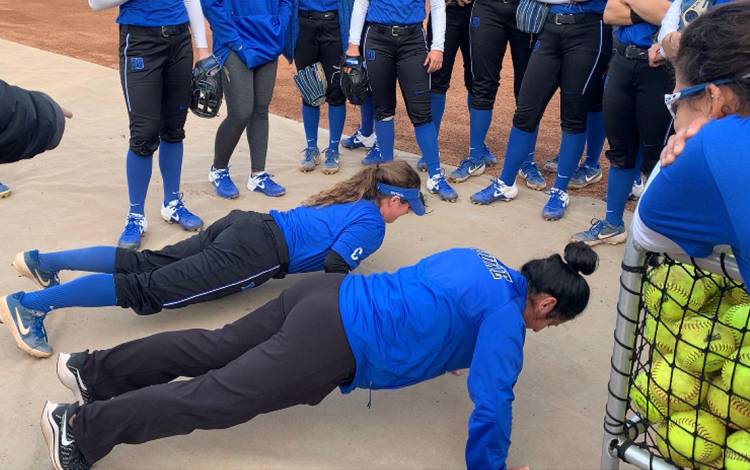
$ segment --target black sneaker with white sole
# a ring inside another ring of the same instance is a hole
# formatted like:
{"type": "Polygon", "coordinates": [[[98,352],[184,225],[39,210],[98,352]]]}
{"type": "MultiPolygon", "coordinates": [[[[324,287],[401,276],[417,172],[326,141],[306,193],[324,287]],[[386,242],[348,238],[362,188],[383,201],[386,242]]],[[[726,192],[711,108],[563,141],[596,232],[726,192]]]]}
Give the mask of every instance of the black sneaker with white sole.
{"type": "Polygon", "coordinates": [[[68,354],[64,353],[58,353],[57,368],[57,374],[61,383],[73,393],[78,403],[81,405],[87,404],[93,401],[93,397],[89,388],[84,382],[81,376],[80,371],[86,358],[87,354],[86,352],[68,354]]]}
{"type": "Polygon", "coordinates": [[[57,470],[87,470],[91,467],[77,446],[73,434],[70,419],[79,409],[78,404],[59,404],[46,401],[41,418],[41,426],[43,435],[47,444],[53,467],[57,470]]]}

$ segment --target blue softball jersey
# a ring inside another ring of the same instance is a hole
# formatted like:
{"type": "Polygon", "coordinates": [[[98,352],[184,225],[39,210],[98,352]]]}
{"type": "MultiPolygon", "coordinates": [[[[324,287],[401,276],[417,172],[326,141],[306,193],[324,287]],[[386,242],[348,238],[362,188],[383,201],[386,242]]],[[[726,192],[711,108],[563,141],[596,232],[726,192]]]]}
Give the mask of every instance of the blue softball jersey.
{"type": "Polygon", "coordinates": [[[421,23],[425,18],[425,4],[424,0],[370,0],[366,21],[370,23],[378,23],[388,25],[407,25],[421,23]]]}
{"type": "Polygon", "coordinates": [[[300,0],[299,9],[303,10],[321,12],[336,11],[338,6],[338,0],[300,0]]]}
{"type": "Polygon", "coordinates": [[[340,285],[339,304],[342,320],[356,363],[356,371],[352,382],[341,386],[342,392],[348,393],[355,388],[390,389],[403,387],[433,378],[448,371],[470,367],[468,389],[475,407],[469,419],[466,461],[468,469],[504,469],[510,440],[512,417],[513,388],[522,369],[525,326],[522,314],[525,308],[526,280],[520,273],[510,269],[490,254],[474,248],[455,248],[427,257],[415,265],[402,268],[395,272],[365,275],[349,274],[340,285]]]}
{"type": "Polygon", "coordinates": [[[272,210],[270,214],[279,226],[285,238],[289,253],[289,273],[322,271],[325,258],[329,251],[333,250],[345,260],[351,269],[355,269],[359,263],[378,249],[381,245],[385,235],[385,222],[377,205],[368,199],[351,203],[335,204],[324,206],[302,206],[285,212],[272,210]]]}
{"type": "Polygon", "coordinates": [[[116,21],[120,24],[151,27],[158,26],[166,26],[183,24],[188,22],[188,17],[186,9],[182,0],[130,0],[120,6],[120,10],[116,21]]]}
{"type": "Polygon", "coordinates": [[[554,14],[571,14],[594,13],[603,13],[606,5],[606,0],[587,0],[589,1],[580,2],[575,4],[571,3],[555,4],[550,6],[550,12],[554,14]]]}
{"type": "Polygon", "coordinates": [[[730,245],[737,259],[742,276],[746,284],[750,283],[750,195],[744,185],[750,180],[750,168],[747,151],[750,147],[750,118],[733,115],[709,123],[695,136],[688,140],[682,153],[674,163],[663,169],[650,184],[639,205],[639,214],[646,226],[674,241],[691,257],[704,257],[710,255],[716,245],[730,245]]]}
{"type": "Polygon", "coordinates": [[[655,26],[648,23],[639,23],[637,24],[617,27],[614,34],[618,42],[626,46],[633,45],[642,48],[649,48],[654,42],[654,35],[659,31],[659,26],[655,26]]]}

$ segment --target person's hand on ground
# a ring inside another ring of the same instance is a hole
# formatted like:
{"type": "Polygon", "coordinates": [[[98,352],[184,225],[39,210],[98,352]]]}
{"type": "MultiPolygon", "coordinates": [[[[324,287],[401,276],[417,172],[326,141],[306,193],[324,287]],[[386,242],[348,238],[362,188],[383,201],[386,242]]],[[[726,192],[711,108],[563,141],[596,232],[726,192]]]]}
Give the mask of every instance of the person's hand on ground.
{"type": "Polygon", "coordinates": [[[530,467],[528,466],[524,466],[522,467],[516,467],[510,470],[530,470],[530,467]]]}
{"type": "Polygon", "coordinates": [[[673,163],[682,152],[684,149],[686,141],[697,134],[705,124],[709,122],[709,118],[702,117],[697,119],[685,128],[670,137],[661,154],[660,159],[661,166],[665,167],[673,163]]]}
{"type": "Polygon", "coordinates": [[[427,72],[432,73],[438,70],[442,67],[443,57],[443,52],[438,50],[431,50],[428,54],[424,63],[424,66],[427,67],[427,72]]]}
{"type": "Polygon", "coordinates": [[[661,55],[661,46],[658,44],[653,44],[649,49],[648,53],[649,65],[655,68],[663,65],[666,63],[666,59],[661,55]]]}
{"type": "Polygon", "coordinates": [[[73,113],[67,109],[61,106],[61,108],[65,118],[72,119],[73,117],[73,113]]]}
{"type": "Polygon", "coordinates": [[[459,370],[461,369],[457,370],[450,371],[450,375],[451,374],[455,376],[462,376],[463,374],[463,370],[459,370]]]}

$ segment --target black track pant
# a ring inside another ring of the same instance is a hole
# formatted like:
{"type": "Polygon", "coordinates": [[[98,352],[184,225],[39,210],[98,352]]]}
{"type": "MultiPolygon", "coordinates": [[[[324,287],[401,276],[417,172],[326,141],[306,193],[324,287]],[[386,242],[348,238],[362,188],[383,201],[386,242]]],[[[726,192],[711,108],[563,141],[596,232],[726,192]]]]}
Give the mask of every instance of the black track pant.
{"type": "Polygon", "coordinates": [[[585,131],[587,114],[591,109],[592,95],[589,90],[602,75],[607,65],[604,57],[612,47],[611,29],[605,26],[601,19],[601,15],[581,14],[576,16],[578,24],[556,24],[551,18],[547,20],[532,53],[522,84],[513,121],[514,127],[526,132],[535,132],[551,98],[559,86],[561,98],[561,126],[563,131],[571,133],[580,133],[585,131]]]}
{"type": "Polygon", "coordinates": [[[604,97],[604,113],[606,133],[609,145],[606,155],[613,166],[630,170],[635,166],[637,153],[641,148],[644,158],[642,169],[648,175],[658,160],[671,124],[671,117],[666,107],[662,105],[664,94],[672,92],[673,84],[670,73],[664,66],[656,68],[650,67],[647,60],[629,59],[617,52],[611,62],[604,97]]]}
{"type": "Polygon", "coordinates": [[[126,308],[131,308],[141,315],[157,313],[163,308],[179,308],[192,304],[216,299],[250,288],[257,287],[273,277],[284,277],[288,264],[288,251],[281,231],[269,215],[236,210],[214,223],[205,230],[187,239],[157,251],[145,250],[140,252],[133,250],[117,249],[114,275],[117,305],[126,308]]]}
{"type": "Polygon", "coordinates": [[[471,16],[471,62],[473,78],[471,106],[476,109],[491,110],[494,105],[499,83],[503,60],[508,45],[510,44],[514,73],[514,97],[518,97],[531,53],[531,36],[517,29],[516,24],[516,14],[517,2],[498,0],[475,0],[471,16]]]}
{"type": "Polygon", "coordinates": [[[81,377],[96,401],[80,408],[73,425],[75,441],[89,463],[97,462],[120,443],[137,444],[169,436],[188,434],[197,429],[225,429],[245,422],[258,415],[301,404],[316,405],[338,386],[351,380],[355,371],[355,361],[343,328],[338,307],[338,292],[343,276],[339,274],[316,274],[290,287],[277,298],[235,322],[213,331],[198,329],[162,333],[89,354],[80,372],[81,377]],[[181,376],[192,380],[172,381],[181,376]]]}
{"type": "Polygon", "coordinates": [[[185,136],[184,128],[190,96],[190,88],[193,61],[191,37],[187,24],[178,26],[158,27],[145,27],[126,25],[120,25],[120,75],[130,122],[130,149],[136,154],[142,156],[151,156],[159,146],[160,139],[170,142],[181,142],[185,136]]]}
{"type": "Polygon", "coordinates": [[[371,24],[366,28],[364,47],[366,64],[372,93],[376,120],[384,120],[394,116],[396,109],[396,80],[400,86],[410,120],[415,127],[432,121],[430,93],[430,76],[423,65],[427,55],[426,36],[420,25],[413,25],[404,29],[394,30],[390,26],[371,24]]]}
{"type": "Polygon", "coordinates": [[[338,106],[343,105],[346,99],[341,89],[338,75],[334,76],[334,67],[338,66],[343,53],[338,17],[336,12],[327,12],[323,13],[300,11],[299,16],[299,37],[295,50],[294,59],[297,71],[317,62],[322,62],[328,84],[326,92],[326,98],[329,105],[338,106]]]}
{"type": "MultiPolygon", "coordinates": [[[[446,7],[446,26],[443,62],[442,67],[431,75],[433,93],[445,94],[449,88],[456,57],[460,49],[462,55],[464,74],[464,84],[467,91],[471,92],[472,83],[469,24],[471,13],[471,5],[465,6],[451,5],[446,7]]],[[[428,43],[432,43],[432,25],[431,20],[428,26],[428,43]]]]}

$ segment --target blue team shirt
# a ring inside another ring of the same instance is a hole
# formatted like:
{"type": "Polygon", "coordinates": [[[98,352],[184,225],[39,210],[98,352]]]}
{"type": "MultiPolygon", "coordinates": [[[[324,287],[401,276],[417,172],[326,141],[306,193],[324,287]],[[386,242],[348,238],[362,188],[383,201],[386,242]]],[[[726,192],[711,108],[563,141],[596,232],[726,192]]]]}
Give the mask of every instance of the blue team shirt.
{"type": "Polygon", "coordinates": [[[711,254],[715,245],[730,245],[737,259],[742,276],[746,284],[750,284],[750,194],[745,186],[750,179],[750,165],[747,160],[750,147],[750,118],[733,115],[709,123],[694,137],[688,140],[682,153],[674,163],[663,169],[650,184],[639,205],[639,214],[646,226],[674,241],[689,255],[695,257],[705,257],[711,254]]]}
{"type": "Polygon", "coordinates": [[[525,307],[526,279],[487,253],[471,248],[457,248],[438,253],[393,273],[363,275],[349,274],[340,285],[339,304],[343,325],[356,362],[356,371],[352,382],[340,388],[346,394],[355,388],[390,389],[403,387],[436,377],[447,371],[470,367],[467,387],[475,408],[469,419],[469,432],[466,450],[466,461],[468,469],[483,468],[504,469],[510,440],[512,417],[513,387],[522,368],[525,326],[522,314],[525,307]]]}
{"type": "Polygon", "coordinates": [[[659,31],[659,26],[655,26],[648,23],[639,23],[637,24],[617,27],[614,34],[618,42],[626,46],[633,45],[642,48],[649,48],[654,42],[654,35],[659,31]]]}
{"type": "Polygon", "coordinates": [[[186,9],[182,0],[130,0],[120,6],[120,11],[116,21],[120,24],[152,27],[155,26],[166,26],[183,24],[188,22],[188,17],[186,9]]]}
{"type": "Polygon", "coordinates": [[[570,14],[593,13],[603,14],[606,4],[606,0],[590,0],[581,3],[571,4],[568,3],[551,5],[550,8],[550,12],[554,14],[570,14]]]}
{"type": "Polygon", "coordinates": [[[385,235],[385,222],[377,205],[369,200],[361,200],[356,202],[323,206],[303,206],[284,212],[271,210],[270,214],[279,226],[284,236],[289,252],[290,263],[288,273],[294,273],[318,271],[323,270],[324,259],[331,249],[344,259],[352,270],[356,268],[360,262],[377,250],[381,245],[385,235]]]}
{"type": "Polygon", "coordinates": [[[338,0],[300,0],[299,9],[303,10],[321,12],[333,11],[337,11],[337,4],[338,0]]]}
{"type": "Polygon", "coordinates": [[[425,18],[425,4],[424,0],[370,0],[366,21],[370,23],[377,23],[389,25],[407,25],[421,23],[425,18]]]}

